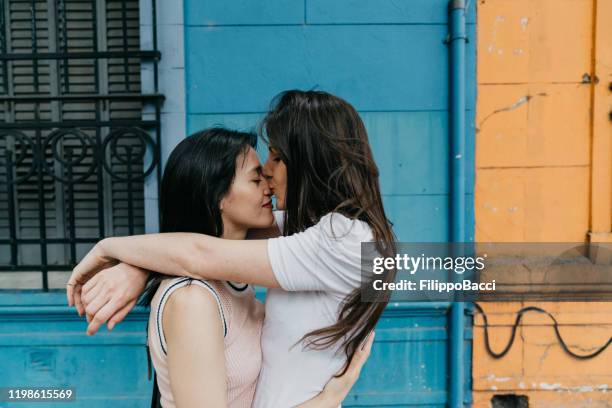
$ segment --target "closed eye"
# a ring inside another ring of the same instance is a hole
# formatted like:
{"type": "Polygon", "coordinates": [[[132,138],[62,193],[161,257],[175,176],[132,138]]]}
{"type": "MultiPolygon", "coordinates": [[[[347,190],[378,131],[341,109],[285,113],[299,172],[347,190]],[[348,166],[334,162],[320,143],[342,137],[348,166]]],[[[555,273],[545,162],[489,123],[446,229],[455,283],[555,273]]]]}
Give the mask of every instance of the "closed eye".
{"type": "Polygon", "coordinates": [[[269,148],[269,154],[272,161],[277,162],[281,161],[280,155],[279,155],[277,151],[271,148],[269,148]]]}

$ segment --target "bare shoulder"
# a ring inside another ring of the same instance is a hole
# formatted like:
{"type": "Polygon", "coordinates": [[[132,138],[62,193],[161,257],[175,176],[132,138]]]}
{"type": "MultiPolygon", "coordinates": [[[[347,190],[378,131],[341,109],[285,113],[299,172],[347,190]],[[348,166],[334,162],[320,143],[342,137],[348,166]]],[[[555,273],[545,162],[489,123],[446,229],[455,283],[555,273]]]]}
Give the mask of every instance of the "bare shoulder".
{"type": "Polygon", "coordinates": [[[218,308],[218,303],[213,293],[209,290],[197,284],[189,284],[175,290],[168,299],[165,307],[167,312],[171,315],[175,313],[178,313],[186,315],[193,315],[208,310],[217,312],[218,308]]]}
{"type": "Polygon", "coordinates": [[[226,332],[226,324],[220,313],[220,306],[214,294],[204,287],[194,284],[190,284],[175,290],[167,300],[162,318],[162,324],[169,347],[179,344],[184,345],[197,340],[201,345],[217,339],[222,342],[226,332]]]}

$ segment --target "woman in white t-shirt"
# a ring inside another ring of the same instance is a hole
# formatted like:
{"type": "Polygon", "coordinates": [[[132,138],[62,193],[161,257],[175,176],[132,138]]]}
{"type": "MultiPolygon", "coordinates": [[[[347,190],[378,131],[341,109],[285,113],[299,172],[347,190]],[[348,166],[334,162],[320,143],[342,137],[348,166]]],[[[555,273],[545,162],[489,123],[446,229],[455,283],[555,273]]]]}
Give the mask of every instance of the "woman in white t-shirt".
{"type": "MultiPolygon", "coordinates": [[[[143,301],[144,305],[150,306],[147,347],[155,370],[155,383],[157,387],[153,400],[164,408],[203,406],[239,408],[251,408],[258,377],[262,366],[261,335],[264,313],[263,306],[255,297],[251,285],[217,280],[202,280],[151,273],[143,301]]],[[[244,240],[249,230],[255,228],[269,228],[273,223],[271,192],[263,176],[260,162],[254,149],[257,138],[255,134],[214,127],[197,132],[181,141],[170,154],[165,167],[160,190],[160,232],[193,232],[234,240],[244,240]]],[[[338,404],[350,389],[351,378],[335,381],[320,394],[299,408],[328,408],[338,404]]],[[[99,273],[90,283],[105,276],[99,273]]]]}
{"type": "MultiPolygon", "coordinates": [[[[331,377],[350,362],[359,346],[374,327],[384,309],[387,300],[383,294],[380,302],[361,302],[361,243],[373,241],[381,256],[395,256],[394,234],[383,210],[377,169],[362,120],[350,104],[338,97],[319,91],[287,91],[278,96],[262,123],[262,134],[268,138],[270,154],[264,168],[271,189],[276,198],[276,227],[252,234],[259,239],[241,241],[227,240],[199,234],[173,233],[110,238],[100,241],[75,268],[68,284],[68,303],[82,308],[80,288],[99,270],[110,267],[111,272],[86,289],[98,293],[85,310],[92,320],[87,332],[93,333],[107,320],[110,329],[127,314],[142,291],[147,279],[147,270],[178,276],[243,282],[268,287],[262,336],[263,366],[259,376],[253,407],[286,408],[303,402],[320,392],[331,377]],[[113,266],[118,261],[137,267],[113,266]],[[96,287],[104,282],[103,290],[96,287]]],[[[393,274],[386,274],[384,279],[393,280],[393,274]]]]}

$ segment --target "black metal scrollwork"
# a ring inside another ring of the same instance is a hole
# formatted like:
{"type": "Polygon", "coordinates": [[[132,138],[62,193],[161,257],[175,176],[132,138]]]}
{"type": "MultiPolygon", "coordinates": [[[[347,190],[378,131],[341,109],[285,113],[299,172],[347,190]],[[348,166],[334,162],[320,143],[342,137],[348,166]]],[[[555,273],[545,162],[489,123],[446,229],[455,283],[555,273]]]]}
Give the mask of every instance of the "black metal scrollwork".
{"type": "Polygon", "coordinates": [[[27,172],[23,175],[17,177],[13,177],[13,169],[23,163],[27,156],[28,148],[32,153],[33,158],[37,156],[36,148],[28,136],[19,131],[7,129],[0,132],[0,140],[3,139],[5,141],[4,152],[0,155],[5,161],[7,180],[8,185],[12,185],[28,179],[36,171],[36,165],[34,159],[32,162],[27,172]],[[9,146],[9,142],[12,138],[13,144],[13,150],[9,146]],[[13,156],[17,153],[16,157],[13,156]]]}
{"type": "Polygon", "coordinates": [[[118,129],[114,131],[105,138],[102,147],[102,162],[105,169],[114,179],[125,181],[135,181],[142,180],[150,174],[154,170],[158,160],[157,153],[153,139],[144,130],[135,127],[118,129]],[[127,176],[116,173],[107,159],[106,151],[110,148],[110,158],[115,158],[121,163],[127,166],[127,176]],[[133,165],[144,160],[148,147],[152,155],[152,161],[144,172],[134,172],[133,165]],[[135,137],[139,144],[132,144],[135,137]]]}
{"type": "Polygon", "coordinates": [[[50,147],[52,154],[54,160],[62,164],[67,170],[68,176],[58,176],[45,158],[41,156],[40,160],[47,173],[60,182],[72,184],[86,180],[94,171],[96,167],[96,162],[92,159],[86,172],[74,178],[74,167],[84,162],[91,150],[92,157],[95,157],[95,145],[87,134],[75,128],[68,129],[57,129],[47,136],[43,151],[50,147]],[[67,143],[71,139],[76,139],[80,146],[72,146],[67,143]]]}

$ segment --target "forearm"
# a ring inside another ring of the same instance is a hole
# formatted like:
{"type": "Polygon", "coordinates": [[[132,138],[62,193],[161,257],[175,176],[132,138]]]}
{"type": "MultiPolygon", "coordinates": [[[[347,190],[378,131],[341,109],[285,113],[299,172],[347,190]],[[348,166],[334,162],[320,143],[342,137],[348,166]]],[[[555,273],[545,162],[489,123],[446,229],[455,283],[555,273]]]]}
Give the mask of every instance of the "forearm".
{"type": "Polygon", "coordinates": [[[205,273],[205,268],[194,266],[201,263],[200,259],[193,259],[203,255],[196,249],[200,247],[206,247],[206,241],[218,239],[206,235],[190,233],[165,233],[161,234],[152,234],[107,238],[100,242],[104,256],[141,268],[169,275],[180,276],[186,276],[194,278],[204,278],[199,274],[193,273],[197,269],[205,273]]]}
{"type": "MultiPolygon", "coordinates": [[[[101,257],[120,261],[141,268],[173,276],[185,276],[198,279],[210,279],[234,281],[274,288],[279,286],[272,271],[267,254],[267,242],[263,240],[234,240],[217,238],[201,234],[187,233],[162,233],[123,237],[109,238],[99,242],[101,257]]],[[[83,269],[87,270],[90,262],[85,262],[83,269]]]]}

